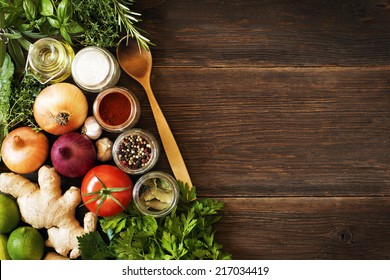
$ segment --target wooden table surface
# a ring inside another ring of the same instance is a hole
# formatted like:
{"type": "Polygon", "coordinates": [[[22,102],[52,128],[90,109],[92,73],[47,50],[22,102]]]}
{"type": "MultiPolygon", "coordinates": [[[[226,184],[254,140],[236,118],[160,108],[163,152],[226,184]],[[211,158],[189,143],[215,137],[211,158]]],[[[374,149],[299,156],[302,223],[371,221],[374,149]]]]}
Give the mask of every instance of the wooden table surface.
{"type": "MultiPolygon", "coordinates": [[[[230,1],[208,0],[167,0],[160,5],[144,10],[142,26],[157,47],[152,48],[154,60],[152,87],[177,139],[192,179],[200,195],[217,198],[225,203],[223,217],[218,227],[218,239],[235,259],[390,259],[390,1],[351,0],[347,1],[235,0],[230,1]]],[[[135,84],[130,86],[138,94],[144,107],[141,124],[155,130],[147,100],[141,88],[135,84]]],[[[170,170],[163,159],[158,169],[170,170]]]]}
{"type": "MultiPolygon", "coordinates": [[[[155,94],[176,138],[199,196],[213,197],[225,203],[222,219],[217,227],[217,239],[235,259],[390,259],[390,1],[377,0],[320,1],[262,0],[166,0],[157,5],[140,4],[143,21],[138,25],[150,33],[148,37],[157,45],[152,48],[154,65],[151,83],[155,94]]],[[[158,134],[145,93],[140,85],[123,74],[119,84],[126,86],[138,96],[142,107],[142,114],[138,126],[158,134]]],[[[154,169],[171,172],[164,152],[154,169]]]]}

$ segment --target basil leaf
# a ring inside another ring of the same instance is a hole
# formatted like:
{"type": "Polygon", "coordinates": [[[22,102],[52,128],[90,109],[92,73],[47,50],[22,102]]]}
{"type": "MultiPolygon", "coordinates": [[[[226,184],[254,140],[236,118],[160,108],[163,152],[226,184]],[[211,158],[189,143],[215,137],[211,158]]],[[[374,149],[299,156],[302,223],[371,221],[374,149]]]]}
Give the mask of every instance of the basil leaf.
{"type": "Polygon", "coordinates": [[[4,41],[2,40],[4,39],[0,39],[0,68],[3,65],[6,53],[6,45],[4,41]]]}
{"type": "Polygon", "coordinates": [[[41,0],[41,15],[46,16],[50,16],[54,15],[54,8],[51,1],[49,0],[41,0]]]}
{"type": "Polygon", "coordinates": [[[17,40],[21,47],[27,51],[29,51],[30,46],[32,43],[23,37],[22,37],[18,39],[17,40]]]}
{"type": "MultiPolygon", "coordinates": [[[[8,54],[5,53],[4,61],[0,67],[0,144],[8,132],[8,125],[7,121],[9,117],[10,101],[10,97],[12,93],[11,88],[11,83],[14,72],[14,66],[8,54]]],[[[0,162],[1,160],[1,153],[0,155],[0,162]]]]}
{"type": "Polygon", "coordinates": [[[72,41],[70,36],[66,29],[66,27],[62,26],[61,25],[60,32],[62,36],[65,40],[66,41],[70,44],[72,44],[72,41]]]}
{"type": "Polygon", "coordinates": [[[53,17],[48,17],[47,19],[51,26],[52,26],[58,29],[59,28],[61,27],[61,23],[57,18],[53,17]]]}
{"type": "Polygon", "coordinates": [[[13,59],[15,63],[16,68],[19,69],[23,69],[25,66],[26,61],[24,55],[23,51],[20,45],[17,41],[18,40],[9,40],[8,45],[8,49],[9,53],[13,59]]]}
{"type": "Polygon", "coordinates": [[[69,20],[72,16],[72,12],[71,5],[69,2],[69,0],[62,0],[59,4],[57,10],[57,15],[58,17],[61,22],[65,22],[69,20]]]}
{"type": "Polygon", "coordinates": [[[70,22],[70,23],[66,25],[66,31],[71,34],[74,34],[83,32],[84,30],[78,23],[74,22],[70,22]]]}
{"type": "MultiPolygon", "coordinates": [[[[2,66],[5,58],[6,50],[6,46],[4,40],[6,40],[5,38],[1,37],[0,38],[0,67],[2,66]]],[[[0,28],[4,28],[5,26],[5,19],[4,14],[1,10],[0,13],[0,28]]]]}
{"type": "Polygon", "coordinates": [[[37,26],[38,29],[40,30],[43,25],[46,21],[46,17],[44,16],[41,17],[37,20],[35,22],[37,26]]]}
{"type": "Polygon", "coordinates": [[[18,21],[19,17],[17,13],[11,12],[13,13],[9,12],[11,13],[5,15],[5,26],[11,26],[16,25],[14,24],[18,21]]]}
{"type": "Polygon", "coordinates": [[[32,30],[25,30],[27,31],[23,31],[23,35],[24,34],[28,37],[29,37],[33,39],[38,39],[42,38],[47,37],[47,35],[31,31],[32,30]]]}
{"type": "Polygon", "coordinates": [[[20,24],[18,28],[21,32],[30,31],[32,31],[32,28],[30,24],[24,23],[22,24],[20,24]]]}
{"type": "Polygon", "coordinates": [[[5,28],[5,19],[4,12],[2,11],[0,11],[0,28],[5,28]]]}
{"type": "Polygon", "coordinates": [[[31,21],[35,20],[35,19],[37,15],[37,8],[32,0],[24,0],[23,3],[23,8],[27,19],[31,21]]]}
{"type": "Polygon", "coordinates": [[[7,38],[10,39],[18,39],[22,37],[23,36],[19,33],[3,33],[2,35],[7,38]]]}

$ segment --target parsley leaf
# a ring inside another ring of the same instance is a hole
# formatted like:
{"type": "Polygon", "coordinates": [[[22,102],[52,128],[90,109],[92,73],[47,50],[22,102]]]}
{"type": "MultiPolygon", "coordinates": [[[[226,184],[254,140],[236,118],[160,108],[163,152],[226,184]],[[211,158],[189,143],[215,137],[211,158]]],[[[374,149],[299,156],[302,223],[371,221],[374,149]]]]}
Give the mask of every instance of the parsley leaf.
{"type": "Polygon", "coordinates": [[[82,252],[82,257],[97,259],[115,258],[125,260],[138,260],[142,259],[165,260],[174,259],[178,260],[215,259],[231,259],[231,255],[222,251],[222,245],[216,241],[213,225],[221,219],[220,212],[223,208],[223,203],[212,198],[196,198],[195,186],[190,190],[188,184],[179,183],[181,198],[178,205],[169,215],[159,218],[143,215],[131,204],[127,212],[113,217],[101,218],[100,223],[103,233],[107,234],[109,241],[108,250],[109,254],[103,255],[100,249],[104,247],[101,240],[97,240],[95,235],[88,234],[79,239],[79,247],[82,252]],[[90,243],[98,243],[94,248],[90,243]]]}
{"type": "Polygon", "coordinates": [[[114,252],[110,249],[101,236],[96,230],[95,232],[91,232],[77,238],[79,243],[79,248],[81,253],[81,257],[85,260],[111,259],[113,259],[115,256],[114,252]]]}

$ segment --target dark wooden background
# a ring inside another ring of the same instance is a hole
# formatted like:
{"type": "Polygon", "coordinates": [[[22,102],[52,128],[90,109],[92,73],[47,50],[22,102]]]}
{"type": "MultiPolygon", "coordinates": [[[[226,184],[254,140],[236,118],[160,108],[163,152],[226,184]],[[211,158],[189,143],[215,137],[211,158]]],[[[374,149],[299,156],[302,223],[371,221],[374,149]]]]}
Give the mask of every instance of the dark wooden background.
{"type": "MultiPolygon", "coordinates": [[[[218,225],[217,239],[235,259],[390,259],[390,1],[348,0],[297,1],[285,0],[225,0],[182,0],[148,1],[144,0],[134,6],[142,12],[141,27],[149,32],[149,37],[156,45],[152,50],[154,61],[152,87],[178,142],[199,196],[213,197],[225,203],[222,220],[218,225]]],[[[139,97],[142,107],[142,115],[138,126],[157,133],[156,128],[146,96],[140,85],[123,74],[120,83],[133,91],[139,97]]],[[[166,157],[163,153],[155,169],[170,172],[166,157]]],[[[64,185],[79,182],[64,180],[64,185]]]]}
{"type": "MultiPolygon", "coordinates": [[[[153,49],[154,63],[152,86],[179,144],[193,181],[200,195],[217,198],[226,203],[223,218],[218,227],[218,239],[235,259],[390,259],[390,1],[346,0],[301,1],[281,0],[266,1],[260,0],[205,1],[167,0],[160,5],[144,10],[142,25],[156,45],[153,49]]],[[[141,88],[135,84],[130,87],[138,93],[144,107],[141,124],[155,129],[146,98],[141,88]]],[[[160,168],[169,170],[162,159],[160,168]]]]}

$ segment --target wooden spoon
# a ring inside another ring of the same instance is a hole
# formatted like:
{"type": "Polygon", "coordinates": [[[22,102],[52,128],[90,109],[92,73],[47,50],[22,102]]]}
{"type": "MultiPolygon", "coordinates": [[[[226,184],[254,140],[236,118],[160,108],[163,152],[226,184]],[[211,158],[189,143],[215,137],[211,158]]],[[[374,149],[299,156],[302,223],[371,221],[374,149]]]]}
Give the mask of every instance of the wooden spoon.
{"type": "Polygon", "coordinates": [[[153,93],[150,82],[150,77],[152,69],[152,59],[151,52],[139,47],[135,40],[132,39],[125,36],[120,41],[116,50],[118,62],[123,70],[131,77],[140,83],[146,91],[147,95],[155,120],[165,152],[173,173],[177,180],[188,184],[190,189],[192,188],[191,180],[184,161],[178,146],[169,126],[163,113],[153,93]]]}

